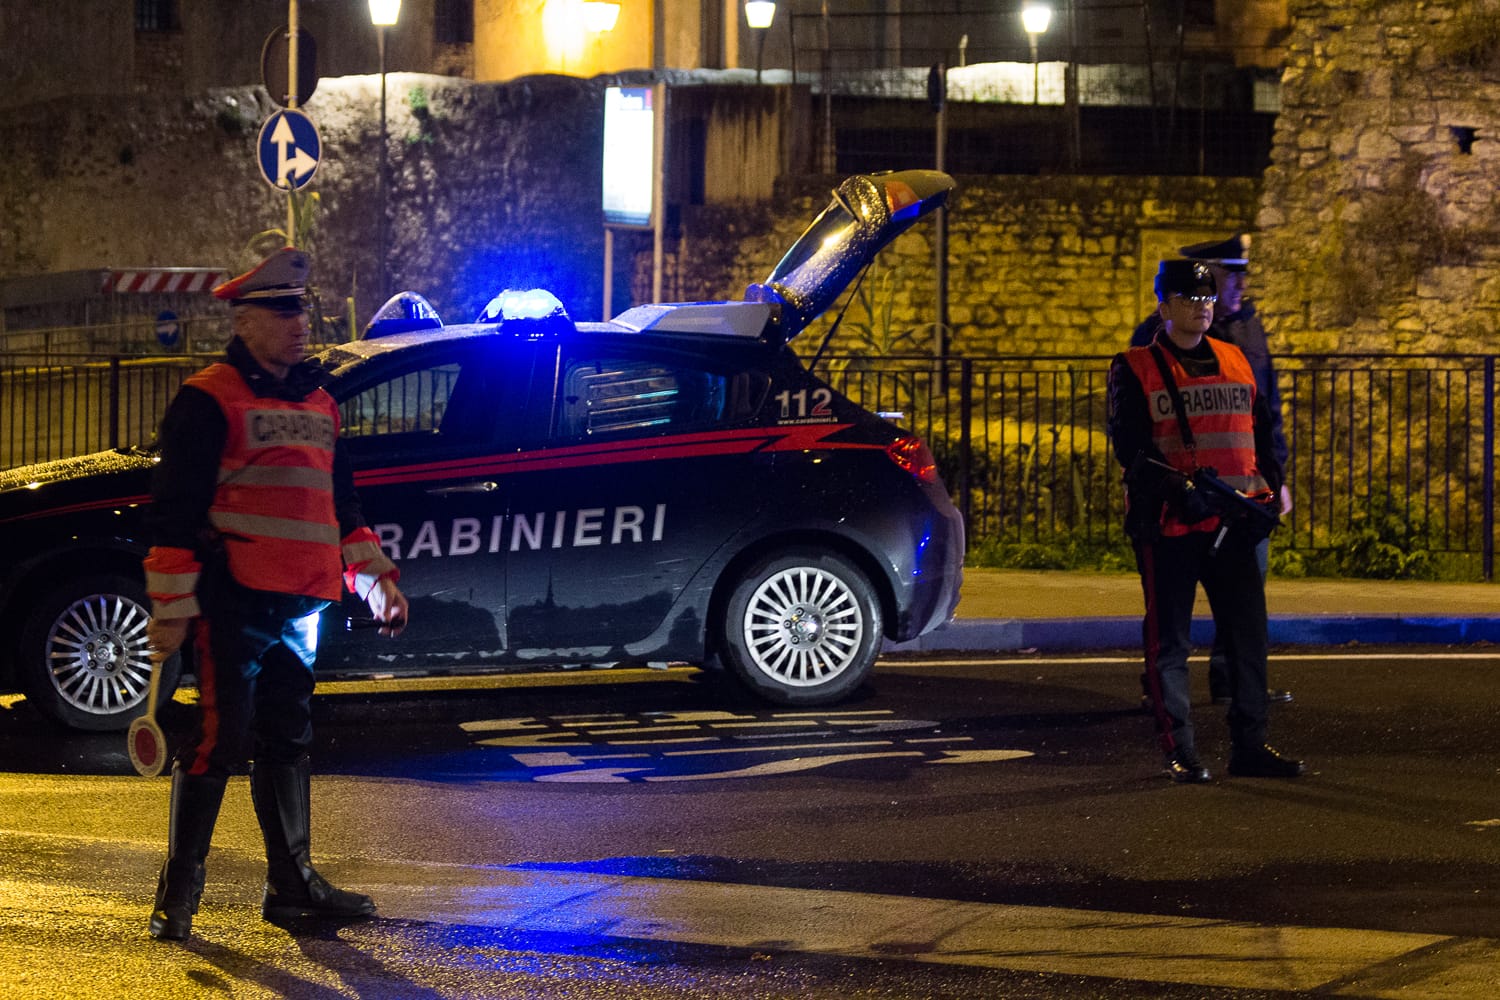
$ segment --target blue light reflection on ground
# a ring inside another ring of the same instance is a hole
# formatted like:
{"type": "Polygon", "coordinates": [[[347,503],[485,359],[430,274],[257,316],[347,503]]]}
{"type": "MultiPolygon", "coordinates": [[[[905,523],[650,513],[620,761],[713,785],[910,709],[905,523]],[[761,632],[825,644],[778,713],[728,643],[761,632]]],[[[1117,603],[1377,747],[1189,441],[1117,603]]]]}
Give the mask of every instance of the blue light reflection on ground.
{"type": "MultiPolygon", "coordinates": [[[[621,961],[636,964],[673,964],[682,946],[671,943],[641,941],[602,934],[539,931],[477,925],[433,924],[432,943],[465,967],[495,969],[541,977],[555,973],[555,956],[566,955],[621,961]]],[[[590,967],[580,965],[578,971],[585,974],[590,967]]],[[[609,970],[595,968],[595,972],[607,975],[609,970]]]]}

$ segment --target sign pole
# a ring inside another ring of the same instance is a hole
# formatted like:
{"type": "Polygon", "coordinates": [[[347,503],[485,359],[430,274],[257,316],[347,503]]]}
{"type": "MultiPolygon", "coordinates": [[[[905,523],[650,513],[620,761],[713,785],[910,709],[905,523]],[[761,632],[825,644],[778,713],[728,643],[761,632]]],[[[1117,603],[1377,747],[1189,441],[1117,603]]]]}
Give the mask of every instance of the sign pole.
{"type": "MultiPolygon", "coordinates": [[[[948,323],[948,284],[947,221],[946,204],[937,208],[933,242],[936,285],[937,314],[933,342],[934,355],[942,362],[947,360],[949,336],[948,323]]],[[[946,61],[941,61],[932,68],[935,85],[928,88],[936,106],[935,165],[938,172],[946,171],[947,120],[946,105],[946,61]]]]}
{"type": "Polygon", "coordinates": [[[613,242],[613,228],[607,225],[604,229],[604,252],[602,320],[606,322],[612,318],[613,310],[612,302],[613,268],[614,247],[613,242]]]}
{"type": "Polygon", "coordinates": [[[656,82],[654,86],[653,100],[655,123],[653,157],[653,203],[654,207],[653,234],[653,270],[652,285],[653,303],[662,301],[665,217],[667,209],[665,201],[665,158],[666,100],[667,90],[665,82],[656,82]]]}
{"type": "MultiPolygon", "coordinates": [[[[298,0],[289,0],[288,76],[289,82],[289,94],[287,98],[287,108],[296,109],[298,105],[298,57],[299,11],[298,0]]],[[[288,246],[296,246],[294,188],[288,185],[287,196],[287,215],[286,234],[288,246]]]]}

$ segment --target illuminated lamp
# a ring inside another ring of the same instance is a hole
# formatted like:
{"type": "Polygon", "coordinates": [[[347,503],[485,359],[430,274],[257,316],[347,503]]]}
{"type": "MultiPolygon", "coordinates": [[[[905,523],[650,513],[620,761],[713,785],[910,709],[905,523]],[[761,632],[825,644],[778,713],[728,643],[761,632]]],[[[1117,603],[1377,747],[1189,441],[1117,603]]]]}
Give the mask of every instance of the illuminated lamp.
{"type": "Polygon", "coordinates": [[[620,11],[621,4],[604,0],[586,0],[581,4],[583,21],[586,30],[596,33],[610,32],[616,25],[620,11]]]}
{"type": "Polygon", "coordinates": [[[776,4],[771,0],[747,0],[743,6],[747,23],[757,34],[756,80],[758,85],[762,78],[763,53],[767,30],[773,22],[776,11],[776,4]]]}

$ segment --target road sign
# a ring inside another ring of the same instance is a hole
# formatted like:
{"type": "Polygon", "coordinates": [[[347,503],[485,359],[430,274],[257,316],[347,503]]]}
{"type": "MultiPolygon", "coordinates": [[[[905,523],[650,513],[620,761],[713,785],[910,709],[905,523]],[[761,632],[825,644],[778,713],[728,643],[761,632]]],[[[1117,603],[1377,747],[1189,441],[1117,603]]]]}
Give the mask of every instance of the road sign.
{"type": "MultiPolygon", "coordinates": [[[[261,59],[262,81],[273,102],[283,107],[293,103],[288,77],[289,71],[289,50],[290,28],[283,26],[271,33],[264,42],[261,59]]],[[[315,38],[304,29],[298,28],[298,60],[296,106],[304,105],[312,96],[318,84],[316,48],[315,38]]]]}
{"type": "Polygon", "coordinates": [[[157,338],[163,347],[172,347],[177,344],[179,336],[179,318],[175,312],[168,310],[163,310],[157,314],[155,327],[157,338]]]}
{"type": "Polygon", "coordinates": [[[306,114],[297,109],[284,109],[272,115],[262,126],[257,145],[259,163],[262,175],[269,184],[281,190],[294,190],[302,188],[312,179],[320,160],[321,142],[316,127],[306,114]]]}

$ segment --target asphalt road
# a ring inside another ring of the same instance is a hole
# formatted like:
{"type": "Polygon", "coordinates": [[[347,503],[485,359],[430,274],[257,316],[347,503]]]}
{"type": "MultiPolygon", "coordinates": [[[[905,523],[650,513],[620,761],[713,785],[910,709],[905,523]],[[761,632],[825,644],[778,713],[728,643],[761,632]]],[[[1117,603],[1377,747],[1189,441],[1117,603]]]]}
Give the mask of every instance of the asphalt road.
{"type": "MultiPolygon", "coordinates": [[[[1297,695],[1273,714],[1273,743],[1310,761],[1310,774],[1291,782],[1220,776],[1227,746],[1220,708],[1199,707],[1200,750],[1219,780],[1207,787],[1174,787],[1161,776],[1148,721],[1137,709],[1134,659],[1098,657],[885,662],[861,699],[826,710],[770,709],[692,671],[451,682],[443,691],[383,683],[324,686],[317,701],[314,858],[327,876],[377,896],[381,919],[347,927],[276,928],[258,919],[259,841],[243,779],[232,784],[216,836],[204,906],[188,946],[153,943],[143,929],[165,834],[166,780],[134,777],[118,735],[62,736],[15,702],[0,715],[0,940],[0,997],[365,997],[1015,997],[1493,997],[1500,974],[1499,720],[1492,704],[1499,654],[1404,649],[1276,659],[1272,679],[1297,695]]],[[[186,725],[187,708],[167,713],[169,733],[186,725]]]]}

